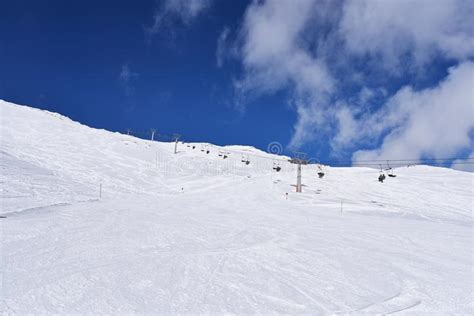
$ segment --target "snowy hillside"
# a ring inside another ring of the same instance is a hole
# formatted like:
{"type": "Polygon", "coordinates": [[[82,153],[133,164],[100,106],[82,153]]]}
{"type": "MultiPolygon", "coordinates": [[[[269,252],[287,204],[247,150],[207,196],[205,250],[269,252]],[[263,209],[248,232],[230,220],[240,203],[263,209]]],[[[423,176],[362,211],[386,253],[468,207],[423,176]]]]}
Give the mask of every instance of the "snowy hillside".
{"type": "Polygon", "coordinates": [[[473,273],[473,240],[474,174],[449,169],[423,166],[397,168],[397,178],[389,178],[382,184],[377,181],[378,171],[367,168],[325,168],[325,177],[319,180],[314,164],[303,167],[303,194],[293,193],[297,169],[283,157],[268,154],[250,147],[178,143],[178,153],[174,154],[174,143],[151,142],[125,135],[90,128],[57,114],[0,101],[0,179],[1,279],[0,310],[4,313],[147,313],[324,314],[368,314],[404,312],[472,313],[474,308],[473,273]]]}

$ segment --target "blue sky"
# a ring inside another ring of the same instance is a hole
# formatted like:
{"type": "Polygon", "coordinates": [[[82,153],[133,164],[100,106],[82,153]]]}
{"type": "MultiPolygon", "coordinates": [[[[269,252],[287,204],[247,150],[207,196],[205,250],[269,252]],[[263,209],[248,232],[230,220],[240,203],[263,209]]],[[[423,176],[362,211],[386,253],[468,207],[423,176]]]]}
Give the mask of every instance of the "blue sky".
{"type": "Polygon", "coordinates": [[[303,0],[233,1],[211,0],[115,1],[4,1],[0,6],[0,99],[58,112],[90,126],[117,131],[144,131],[152,127],[165,134],[180,132],[186,140],[211,142],[218,144],[249,144],[265,150],[270,141],[279,141],[289,151],[299,148],[322,160],[352,160],[463,157],[472,156],[474,122],[472,92],[474,46],[473,48],[472,2],[442,0],[433,5],[428,1],[333,1],[303,0]]]}

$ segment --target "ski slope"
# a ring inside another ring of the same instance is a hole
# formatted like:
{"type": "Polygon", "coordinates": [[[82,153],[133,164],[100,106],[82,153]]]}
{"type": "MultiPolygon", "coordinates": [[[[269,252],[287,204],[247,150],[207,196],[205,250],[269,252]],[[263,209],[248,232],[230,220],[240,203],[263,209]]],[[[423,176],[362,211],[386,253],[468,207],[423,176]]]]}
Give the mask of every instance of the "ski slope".
{"type": "Polygon", "coordinates": [[[303,167],[303,194],[293,193],[296,169],[282,157],[265,153],[251,147],[241,146],[220,147],[209,144],[178,144],[178,153],[174,154],[174,143],[151,142],[125,135],[87,127],[58,114],[0,101],[0,207],[1,257],[0,312],[7,314],[45,313],[172,314],[401,314],[472,314],[474,310],[473,271],[473,174],[449,169],[423,166],[396,169],[397,178],[389,178],[382,184],[377,181],[378,171],[366,168],[325,168],[325,178],[318,179],[313,165],[303,167]],[[228,158],[219,157],[219,152],[228,152],[228,158]],[[272,169],[276,164],[283,169],[277,173],[272,169]]]}

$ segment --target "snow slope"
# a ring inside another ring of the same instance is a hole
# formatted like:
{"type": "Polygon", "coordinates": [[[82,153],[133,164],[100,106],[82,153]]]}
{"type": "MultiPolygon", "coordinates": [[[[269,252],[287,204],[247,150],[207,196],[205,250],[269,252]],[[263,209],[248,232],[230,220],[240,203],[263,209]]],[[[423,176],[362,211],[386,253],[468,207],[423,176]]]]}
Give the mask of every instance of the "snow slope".
{"type": "Polygon", "coordinates": [[[306,314],[473,313],[473,174],[448,169],[423,166],[396,169],[397,178],[389,178],[382,184],[377,182],[378,172],[367,168],[325,168],[326,176],[318,180],[314,166],[305,166],[303,172],[304,193],[294,194],[295,168],[280,157],[243,146],[216,147],[210,144],[178,144],[178,154],[173,154],[174,144],[146,141],[129,136],[90,128],[57,114],[0,101],[0,158],[1,176],[0,199],[1,263],[0,309],[4,313],[161,313],[306,314]],[[276,163],[283,169],[278,173],[271,169],[276,163]],[[219,151],[229,153],[227,159],[218,156],[219,151]]]}

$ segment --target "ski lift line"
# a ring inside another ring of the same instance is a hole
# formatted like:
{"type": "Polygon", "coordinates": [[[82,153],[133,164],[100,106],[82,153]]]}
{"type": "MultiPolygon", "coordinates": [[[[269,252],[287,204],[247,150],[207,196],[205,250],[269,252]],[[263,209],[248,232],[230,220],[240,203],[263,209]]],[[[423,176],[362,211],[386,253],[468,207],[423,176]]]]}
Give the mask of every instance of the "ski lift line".
{"type": "MultiPolygon", "coordinates": [[[[359,160],[356,162],[363,163],[378,162],[382,163],[391,162],[410,162],[414,161],[418,162],[419,161],[440,161],[461,160],[472,160],[474,163],[474,158],[469,157],[467,158],[459,157],[455,157],[453,158],[444,158],[422,159],[396,159],[364,160],[359,160]]],[[[327,160],[329,161],[324,161],[321,163],[327,164],[342,163],[340,164],[348,163],[352,163],[352,161],[346,160],[339,160],[341,161],[335,160],[327,160]]]]}
{"type": "MultiPolygon", "coordinates": [[[[330,160],[317,162],[312,159],[309,160],[309,164],[320,164],[338,166],[369,166],[380,165],[376,163],[399,162],[398,166],[413,165],[444,165],[450,162],[459,165],[467,165],[474,164],[474,157],[451,157],[449,158],[405,159],[384,159],[362,160],[355,162],[347,160],[330,160]],[[455,160],[464,160],[457,162],[452,162],[455,160]]],[[[143,139],[147,139],[151,134],[154,129],[154,141],[174,141],[175,139],[173,135],[159,133],[157,128],[148,130],[137,130],[129,129],[125,131],[129,134],[127,135],[143,139]]],[[[245,152],[246,155],[256,158],[285,162],[289,162],[289,159],[281,158],[273,158],[245,152]]],[[[206,146],[215,148],[219,150],[224,150],[230,153],[241,154],[241,155],[245,153],[241,151],[230,150],[223,148],[220,149],[212,144],[206,145],[206,146]]]]}
{"type": "MultiPolygon", "coordinates": [[[[433,166],[445,166],[450,163],[434,162],[430,162],[432,163],[426,162],[408,163],[404,163],[401,162],[394,164],[393,165],[392,169],[401,167],[406,166],[428,165],[433,166]]],[[[334,167],[374,167],[379,168],[381,164],[375,163],[355,163],[351,164],[350,163],[346,164],[332,165],[334,167]]],[[[474,164],[474,161],[470,162],[462,161],[460,162],[456,162],[450,164],[454,165],[470,165],[474,164]]]]}
{"type": "MultiPolygon", "coordinates": [[[[452,162],[400,162],[392,164],[392,169],[394,168],[398,168],[404,166],[426,165],[436,166],[457,165],[469,165],[474,164],[474,161],[466,161],[454,162],[450,161],[452,162]]],[[[354,167],[373,166],[378,167],[381,165],[377,163],[348,163],[346,164],[328,164],[329,166],[338,167],[354,167]]]]}
{"type": "Polygon", "coordinates": [[[260,159],[274,160],[279,161],[285,162],[289,162],[289,159],[279,158],[275,158],[267,157],[260,155],[249,153],[242,151],[230,150],[225,148],[220,149],[220,148],[214,145],[211,144],[206,146],[212,147],[217,150],[220,151],[224,150],[229,153],[232,154],[232,153],[238,155],[243,155],[260,159]]]}
{"type": "MultiPolygon", "coordinates": [[[[458,164],[474,164],[474,161],[470,161],[450,162],[423,162],[422,161],[418,162],[410,163],[412,162],[405,163],[407,162],[401,162],[393,164],[392,165],[402,166],[409,165],[446,165],[447,163],[458,164]]],[[[380,163],[354,163],[350,164],[346,164],[349,166],[371,165],[380,166],[380,163]]]]}
{"type": "MultiPolygon", "coordinates": [[[[291,163],[291,159],[287,158],[278,158],[268,157],[242,151],[231,150],[218,147],[212,144],[209,144],[204,146],[212,147],[218,150],[219,151],[224,150],[228,152],[229,153],[233,153],[237,155],[245,156],[249,159],[246,160],[250,160],[250,157],[254,157],[254,158],[270,160],[280,162],[286,162],[291,163]]],[[[313,158],[308,161],[308,165],[311,164],[321,164],[323,163],[319,163],[319,159],[313,158]]]]}
{"type": "MultiPolygon", "coordinates": [[[[228,172],[239,170],[244,170],[245,166],[240,167],[236,164],[229,166],[221,166],[207,165],[202,168],[197,168],[202,170],[200,171],[207,173],[212,173],[218,170],[225,170],[228,172]],[[209,167],[216,169],[217,170],[210,170],[209,167]]],[[[253,170],[266,173],[271,173],[273,169],[273,171],[278,171],[274,168],[272,168],[272,165],[264,166],[258,163],[253,165],[253,170]]],[[[167,172],[175,172],[181,169],[186,170],[191,169],[185,164],[179,164],[172,167],[168,166],[168,164],[164,164],[167,172]]],[[[289,172],[294,172],[296,169],[289,166],[280,169],[280,171],[289,172]]],[[[374,167],[378,169],[381,167],[381,164],[365,164],[364,166],[370,167],[374,167]]],[[[163,169],[161,162],[160,165],[161,167],[158,169],[163,169]]],[[[391,176],[390,172],[385,175],[391,176]]],[[[384,172],[384,168],[382,167],[381,171],[384,172]]],[[[406,166],[402,164],[398,167],[406,166]]],[[[474,164],[473,162],[469,164],[474,164]]]]}

